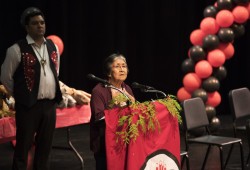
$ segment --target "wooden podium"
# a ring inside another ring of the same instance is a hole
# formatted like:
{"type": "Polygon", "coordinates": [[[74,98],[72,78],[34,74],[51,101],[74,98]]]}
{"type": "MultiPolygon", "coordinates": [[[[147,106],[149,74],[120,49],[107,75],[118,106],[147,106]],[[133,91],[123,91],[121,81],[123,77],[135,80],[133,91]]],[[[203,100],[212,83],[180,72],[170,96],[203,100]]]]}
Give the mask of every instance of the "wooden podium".
{"type": "MultiPolygon", "coordinates": [[[[156,128],[154,131],[150,131],[146,133],[142,133],[142,129],[138,128],[139,134],[135,140],[130,140],[127,144],[118,139],[117,131],[120,131],[120,128],[129,129],[122,127],[118,126],[118,122],[122,115],[138,112],[138,110],[129,107],[121,108],[116,108],[109,110],[105,110],[106,134],[106,142],[107,160],[107,164],[108,170],[117,170],[115,169],[124,170],[153,170],[151,169],[160,170],[165,170],[169,169],[174,170],[180,170],[180,140],[178,120],[176,117],[174,117],[164,105],[156,101],[157,102],[152,102],[155,108],[156,114],[155,114],[160,126],[160,130],[156,128]]],[[[125,126],[130,126],[126,124],[125,126]]]]}

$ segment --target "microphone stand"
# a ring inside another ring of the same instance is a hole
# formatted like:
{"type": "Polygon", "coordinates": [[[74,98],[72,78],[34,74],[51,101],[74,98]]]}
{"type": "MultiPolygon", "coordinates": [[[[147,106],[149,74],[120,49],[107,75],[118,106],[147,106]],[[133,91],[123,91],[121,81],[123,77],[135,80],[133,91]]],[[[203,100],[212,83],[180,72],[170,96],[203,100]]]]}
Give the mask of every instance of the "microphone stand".
{"type": "Polygon", "coordinates": [[[141,91],[146,92],[155,93],[159,93],[162,94],[165,98],[167,96],[164,92],[154,89],[145,89],[141,91]]]}
{"type": "Polygon", "coordinates": [[[127,101],[127,105],[130,105],[131,103],[131,101],[127,94],[126,94],[121,90],[118,88],[117,88],[114,86],[110,84],[104,84],[105,88],[106,87],[112,88],[117,90],[125,96],[128,100],[127,101]]]}

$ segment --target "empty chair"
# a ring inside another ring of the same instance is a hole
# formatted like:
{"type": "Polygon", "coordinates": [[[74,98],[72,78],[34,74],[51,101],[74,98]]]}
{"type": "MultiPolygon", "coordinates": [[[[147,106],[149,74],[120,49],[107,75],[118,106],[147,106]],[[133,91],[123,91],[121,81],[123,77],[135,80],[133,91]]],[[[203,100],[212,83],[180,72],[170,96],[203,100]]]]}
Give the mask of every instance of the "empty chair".
{"type": "Polygon", "coordinates": [[[189,162],[189,158],[188,153],[187,151],[181,150],[180,154],[181,156],[181,170],[183,168],[184,164],[185,161],[186,163],[186,169],[189,170],[190,170],[189,162]]]}
{"type": "MultiPolygon", "coordinates": [[[[249,120],[248,120],[250,117],[250,92],[248,88],[244,87],[242,88],[234,89],[229,92],[229,103],[231,111],[233,118],[233,124],[234,132],[234,136],[237,137],[237,131],[240,130],[245,130],[246,134],[247,134],[248,144],[250,147],[250,135],[249,120]]],[[[246,163],[248,164],[248,163],[250,156],[250,152],[249,152],[246,163]]]]}
{"type": "Polygon", "coordinates": [[[220,136],[211,135],[208,128],[209,122],[206,112],[205,106],[204,103],[201,98],[197,97],[198,98],[193,98],[183,101],[184,126],[185,136],[185,140],[187,147],[187,151],[188,151],[191,144],[193,143],[207,145],[207,149],[205,157],[202,166],[202,170],[204,169],[212,146],[216,146],[219,150],[220,158],[220,162],[221,170],[225,169],[230,157],[234,144],[238,144],[240,149],[241,161],[241,169],[243,170],[244,168],[244,157],[242,145],[242,140],[239,138],[220,136]],[[201,136],[197,137],[193,137],[189,135],[189,131],[198,128],[200,128],[203,127],[206,129],[206,133],[201,136]],[[230,148],[225,161],[224,160],[223,155],[224,157],[223,147],[228,145],[230,148]]]}

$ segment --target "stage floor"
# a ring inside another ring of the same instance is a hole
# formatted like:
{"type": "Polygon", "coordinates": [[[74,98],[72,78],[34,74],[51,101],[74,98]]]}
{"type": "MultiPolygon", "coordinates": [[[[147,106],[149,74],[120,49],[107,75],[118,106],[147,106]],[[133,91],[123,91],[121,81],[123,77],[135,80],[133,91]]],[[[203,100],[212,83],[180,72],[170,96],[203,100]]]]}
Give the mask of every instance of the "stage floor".
{"type": "MultiPolygon", "coordinates": [[[[94,166],[95,162],[93,157],[93,153],[89,150],[89,124],[75,126],[70,128],[71,140],[73,144],[83,158],[84,160],[85,166],[84,170],[95,170],[94,166]]],[[[51,156],[51,170],[81,170],[81,164],[79,160],[73,151],[53,148],[51,156]]],[[[11,170],[12,157],[13,153],[13,146],[11,142],[0,144],[0,170],[11,170]]],[[[200,170],[201,168],[202,160],[205,154],[205,148],[200,145],[193,145],[190,149],[189,155],[190,163],[190,170],[200,170]]],[[[212,154],[209,156],[206,170],[219,170],[220,168],[219,157],[217,148],[212,148],[212,154]]],[[[227,170],[240,170],[240,157],[239,150],[237,146],[235,146],[227,167],[227,170]]],[[[53,145],[56,146],[67,146],[67,133],[66,129],[56,129],[53,145]]],[[[228,135],[232,134],[232,128],[230,123],[231,119],[230,119],[229,115],[219,116],[221,122],[220,133],[223,135],[228,135]]],[[[248,148],[246,138],[242,135],[244,150],[244,159],[246,160],[248,152],[248,148]]],[[[246,170],[250,170],[250,167],[246,167],[246,170]]],[[[180,140],[183,140],[182,136],[180,140]]]]}

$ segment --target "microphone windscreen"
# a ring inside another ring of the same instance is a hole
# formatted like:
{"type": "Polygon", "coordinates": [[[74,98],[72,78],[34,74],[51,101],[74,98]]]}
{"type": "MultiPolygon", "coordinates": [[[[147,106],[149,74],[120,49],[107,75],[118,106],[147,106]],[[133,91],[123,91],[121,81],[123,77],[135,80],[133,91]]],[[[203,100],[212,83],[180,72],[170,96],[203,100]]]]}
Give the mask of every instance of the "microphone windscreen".
{"type": "Polygon", "coordinates": [[[89,74],[88,73],[87,78],[92,79],[96,78],[95,77],[93,74],[89,74]]]}
{"type": "Polygon", "coordinates": [[[137,82],[133,82],[131,86],[133,87],[131,88],[139,88],[139,84],[137,82]]]}

